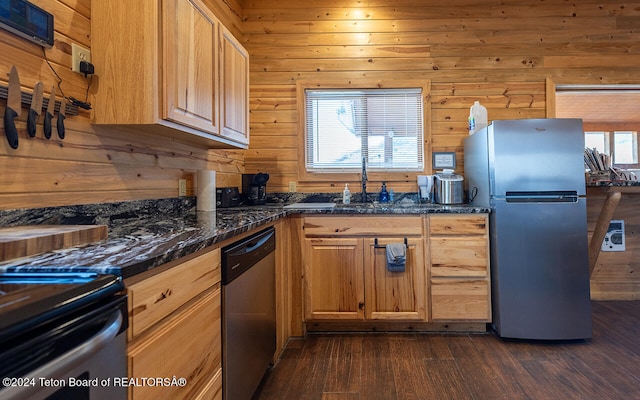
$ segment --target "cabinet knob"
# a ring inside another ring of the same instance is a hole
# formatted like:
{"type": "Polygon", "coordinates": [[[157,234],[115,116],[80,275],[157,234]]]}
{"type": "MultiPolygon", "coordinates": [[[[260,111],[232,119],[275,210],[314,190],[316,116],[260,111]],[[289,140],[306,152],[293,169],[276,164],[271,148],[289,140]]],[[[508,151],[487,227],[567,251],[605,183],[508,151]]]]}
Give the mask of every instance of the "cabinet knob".
{"type": "Polygon", "coordinates": [[[364,302],[359,302],[358,307],[361,311],[362,310],[364,309],[364,304],[365,306],[364,302]]]}

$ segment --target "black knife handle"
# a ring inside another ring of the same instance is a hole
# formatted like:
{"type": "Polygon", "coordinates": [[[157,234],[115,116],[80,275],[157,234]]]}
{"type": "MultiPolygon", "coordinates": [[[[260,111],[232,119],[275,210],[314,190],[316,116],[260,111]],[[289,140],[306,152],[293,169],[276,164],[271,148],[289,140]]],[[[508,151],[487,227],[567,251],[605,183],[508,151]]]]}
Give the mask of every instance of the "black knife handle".
{"type": "Polygon", "coordinates": [[[7,139],[9,144],[12,149],[18,149],[18,134],[14,119],[17,117],[17,113],[14,110],[7,106],[5,109],[4,120],[4,127],[7,139]]]}
{"type": "Polygon", "coordinates": [[[51,138],[52,128],[52,121],[53,115],[47,112],[45,113],[44,122],[44,135],[46,139],[50,139],[51,138]]]}
{"type": "Polygon", "coordinates": [[[57,122],[56,126],[57,128],[58,135],[60,139],[64,139],[65,135],[65,129],[64,122],[65,116],[59,113],[58,115],[57,122]]]}
{"type": "Polygon", "coordinates": [[[37,117],[38,115],[35,110],[29,108],[29,112],[27,120],[27,131],[29,136],[31,137],[35,137],[36,135],[36,127],[37,117]]]}

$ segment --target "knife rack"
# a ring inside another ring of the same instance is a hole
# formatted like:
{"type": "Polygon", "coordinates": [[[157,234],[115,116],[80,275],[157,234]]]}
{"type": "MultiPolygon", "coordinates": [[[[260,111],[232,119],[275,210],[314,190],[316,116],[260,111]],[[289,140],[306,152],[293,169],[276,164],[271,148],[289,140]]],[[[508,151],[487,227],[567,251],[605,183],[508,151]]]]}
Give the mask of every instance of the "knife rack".
{"type": "MultiPolygon", "coordinates": [[[[32,93],[21,91],[21,103],[24,108],[29,108],[31,104],[32,97],[32,93]]],[[[66,108],[66,116],[73,115],[78,115],[78,106],[67,103],[66,108]]],[[[8,86],[4,85],[0,85],[0,99],[8,99],[8,86]]],[[[48,108],[49,98],[43,98],[43,110],[46,110],[48,108]]],[[[59,111],[61,103],[60,101],[55,101],[55,111],[59,111]]]]}

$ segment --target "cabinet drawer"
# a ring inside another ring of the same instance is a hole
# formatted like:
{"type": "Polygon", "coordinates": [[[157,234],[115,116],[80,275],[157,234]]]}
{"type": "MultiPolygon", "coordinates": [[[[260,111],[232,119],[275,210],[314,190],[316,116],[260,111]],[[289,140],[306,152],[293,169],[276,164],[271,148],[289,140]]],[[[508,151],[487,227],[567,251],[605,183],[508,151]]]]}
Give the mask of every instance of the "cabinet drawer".
{"type": "Polygon", "coordinates": [[[452,276],[456,277],[461,276],[474,276],[483,277],[487,276],[488,270],[488,246],[487,239],[483,237],[430,237],[431,266],[431,276],[452,276]]]}
{"type": "Polygon", "coordinates": [[[396,216],[389,217],[353,216],[313,216],[304,218],[303,228],[305,236],[310,237],[315,237],[319,236],[330,237],[358,236],[360,237],[375,236],[379,237],[390,236],[395,236],[399,237],[408,236],[421,236],[423,227],[422,218],[418,216],[396,216]]]}
{"type": "Polygon", "coordinates": [[[485,280],[461,279],[436,278],[431,280],[431,292],[432,318],[434,321],[441,320],[465,320],[490,321],[490,297],[489,282],[485,280]]]}
{"type": "Polygon", "coordinates": [[[220,250],[219,248],[184,262],[177,266],[166,270],[136,283],[127,286],[129,298],[129,310],[130,338],[138,335],[205,290],[215,285],[221,278],[221,265],[220,250]]]}
{"type": "Polygon", "coordinates": [[[486,235],[487,233],[488,222],[486,214],[480,215],[456,215],[434,216],[429,216],[429,231],[430,235],[486,235]]]}
{"type": "Polygon", "coordinates": [[[219,283],[214,289],[210,290],[199,298],[188,308],[174,315],[168,320],[131,345],[128,352],[129,377],[139,379],[147,377],[160,378],[187,378],[186,386],[132,386],[130,398],[134,400],[159,398],[174,399],[193,399],[203,392],[215,391],[215,382],[210,380],[221,372],[221,294],[219,283]]]}
{"type": "Polygon", "coordinates": [[[222,400],[222,369],[220,368],[216,373],[210,380],[205,387],[197,396],[194,400],[222,400]]]}

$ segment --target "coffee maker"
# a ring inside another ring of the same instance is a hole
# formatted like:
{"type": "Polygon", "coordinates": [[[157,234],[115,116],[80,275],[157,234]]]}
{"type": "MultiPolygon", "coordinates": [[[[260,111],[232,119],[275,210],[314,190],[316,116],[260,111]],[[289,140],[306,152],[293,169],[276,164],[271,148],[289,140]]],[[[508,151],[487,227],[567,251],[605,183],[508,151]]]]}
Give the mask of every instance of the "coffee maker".
{"type": "Polygon", "coordinates": [[[256,174],[242,174],[243,191],[242,189],[243,197],[252,205],[262,205],[266,204],[266,185],[269,178],[269,174],[260,172],[256,174]]]}

